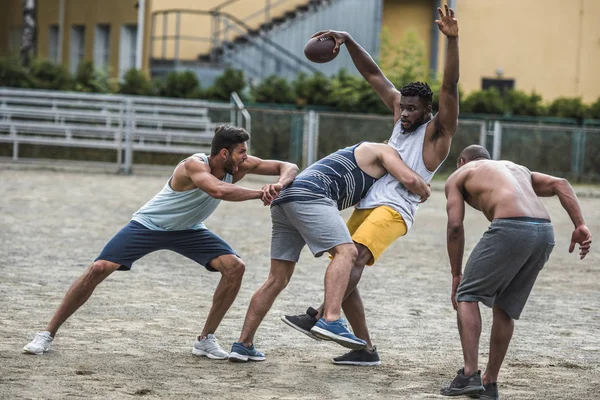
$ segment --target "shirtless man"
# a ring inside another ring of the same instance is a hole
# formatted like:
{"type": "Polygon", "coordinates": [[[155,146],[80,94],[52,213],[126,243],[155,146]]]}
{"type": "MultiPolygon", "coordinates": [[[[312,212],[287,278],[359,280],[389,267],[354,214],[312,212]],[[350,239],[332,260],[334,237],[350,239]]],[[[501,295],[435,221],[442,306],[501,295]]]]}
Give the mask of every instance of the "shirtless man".
{"type": "Polygon", "coordinates": [[[498,399],[497,383],[499,370],[506,354],[514,330],[514,320],[519,318],[539,272],[547,261],[554,246],[554,234],[549,214],[538,197],[557,196],[570,217],[574,225],[569,252],[573,252],[576,244],[580,245],[580,259],[584,258],[590,249],[591,235],[585,224],[577,198],[570,184],[564,179],[530,171],[526,168],[508,161],[492,161],[486,149],[476,144],[463,149],[458,161],[458,169],[448,179],[445,187],[448,219],[447,244],[452,274],[451,304],[457,310],[458,326],[464,358],[464,365],[450,385],[441,390],[441,394],[449,396],[468,394],[485,399],[498,399]],[[462,274],[462,262],[464,247],[464,233],[463,222],[465,211],[465,202],[485,215],[492,223],[472,252],[462,274]],[[481,323],[478,301],[493,309],[493,323],[490,342],[489,359],[485,373],[481,376],[478,370],[478,354],[481,323]]]}

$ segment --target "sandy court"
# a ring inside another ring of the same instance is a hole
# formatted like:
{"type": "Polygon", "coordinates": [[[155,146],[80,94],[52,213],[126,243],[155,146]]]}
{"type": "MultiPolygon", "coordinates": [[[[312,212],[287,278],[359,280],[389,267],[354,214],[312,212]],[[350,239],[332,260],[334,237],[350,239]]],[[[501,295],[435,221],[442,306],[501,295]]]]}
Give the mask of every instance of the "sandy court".
{"type": "MultiPolygon", "coordinates": [[[[314,259],[305,249],[292,281],[273,306],[257,333],[256,346],[268,355],[264,363],[237,364],[191,356],[192,340],[200,332],[219,276],[174,253],[157,252],[135,263],[131,272],[116,272],[97,288],[89,301],[61,328],[50,353],[38,357],[21,354],[21,348],[48,322],[69,286],[95,258],[105,244],[129,219],[130,215],[161,189],[170,173],[148,176],[124,176],[8,168],[0,167],[0,399],[87,399],[158,398],[289,399],[440,398],[439,387],[450,381],[463,362],[453,310],[449,298],[451,278],[445,244],[445,198],[440,190],[420,209],[414,229],[395,243],[375,266],[367,269],[360,286],[373,338],[379,349],[383,365],[375,368],[341,367],[331,364],[330,359],[346,352],[336,344],[314,341],[281,323],[281,314],[304,312],[308,305],[317,306],[321,300],[326,259],[314,259]]],[[[556,248],[539,278],[520,321],[516,322],[515,335],[500,376],[500,391],[503,399],[591,399],[600,397],[600,258],[596,243],[584,262],[567,252],[572,224],[556,198],[545,201],[555,224],[556,248]]],[[[267,276],[269,264],[270,216],[260,201],[222,204],[206,224],[241,253],[248,266],[240,294],[216,334],[227,351],[239,333],[250,297],[267,276]]],[[[469,253],[488,224],[482,215],[469,210],[466,219],[466,248],[469,253]]],[[[600,237],[600,198],[580,199],[589,228],[596,237],[600,237]]],[[[491,311],[482,306],[483,326],[480,366],[485,368],[491,311]]],[[[260,187],[259,181],[247,181],[247,186],[260,187]]]]}

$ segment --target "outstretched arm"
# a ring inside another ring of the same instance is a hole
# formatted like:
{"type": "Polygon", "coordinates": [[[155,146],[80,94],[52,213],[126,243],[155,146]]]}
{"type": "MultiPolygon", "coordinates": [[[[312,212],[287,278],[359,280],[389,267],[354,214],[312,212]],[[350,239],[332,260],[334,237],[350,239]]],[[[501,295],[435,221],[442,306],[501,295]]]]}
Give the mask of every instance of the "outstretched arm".
{"type": "Polygon", "coordinates": [[[590,250],[591,242],[591,234],[585,223],[577,197],[568,181],[564,179],[536,172],[532,172],[531,177],[533,189],[538,196],[545,197],[558,196],[562,206],[566,210],[574,225],[575,229],[572,234],[569,252],[573,252],[576,244],[580,245],[580,259],[584,258],[590,250]]]}
{"type": "Polygon", "coordinates": [[[317,32],[311,37],[331,37],[335,40],[336,44],[333,50],[334,53],[339,51],[340,46],[345,43],[353,62],[357,69],[372,87],[389,109],[395,113],[396,107],[399,103],[400,99],[400,93],[384,74],[366,50],[356,42],[349,33],[331,30],[317,32]]]}
{"type": "Polygon", "coordinates": [[[189,157],[184,164],[186,173],[197,187],[205,192],[214,198],[229,201],[243,201],[253,199],[261,199],[264,191],[245,188],[229,183],[221,181],[211,174],[209,165],[193,157],[189,157]]]}
{"type": "Polygon", "coordinates": [[[435,118],[435,124],[438,134],[447,138],[452,138],[456,132],[458,121],[458,106],[459,102],[458,95],[459,67],[458,25],[452,9],[445,5],[445,15],[440,8],[437,9],[441,19],[435,21],[439,29],[448,38],[447,48],[442,85],[440,90],[439,105],[439,111],[435,118]]]}
{"type": "Polygon", "coordinates": [[[462,277],[462,264],[464,249],[464,228],[463,224],[465,212],[465,205],[464,198],[461,187],[461,174],[455,173],[449,177],[445,187],[445,192],[447,199],[447,213],[448,217],[447,228],[447,249],[451,266],[452,280],[452,284],[451,299],[454,309],[457,309],[456,292],[462,277]]]}
{"type": "Polygon", "coordinates": [[[275,160],[263,160],[257,157],[249,156],[240,166],[238,171],[235,175],[233,181],[236,182],[243,178],[248,173],[264,175],[280,176],[276,183],[264,185],[262,189],[263,195],[263,200],[266,204],[270,204],[283,188],[291,183],[295,178],[298,172],[298,168],[296,164],[275,160]]]}

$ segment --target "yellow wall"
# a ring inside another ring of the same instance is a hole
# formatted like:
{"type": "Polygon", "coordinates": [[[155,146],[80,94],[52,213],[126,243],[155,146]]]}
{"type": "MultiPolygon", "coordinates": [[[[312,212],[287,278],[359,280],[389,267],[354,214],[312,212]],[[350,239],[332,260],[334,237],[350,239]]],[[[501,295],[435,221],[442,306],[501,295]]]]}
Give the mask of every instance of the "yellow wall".
{"type": "MultiPolygon", "coordinates": [[[[384,0],[384,4],[382,18],[382,25],[388,29],[391,35],[393,44],[401,45],[401,41],[407,31],[415,32],[423,43],[426,49],[426,55],[428,63],[431,51],[431,41],[433,18],[434,0],[384,0]]],[[[393,55],[380,54],[382,59],[393,55]]]]}
{"type": "Polygon", "coordinates": [[[475,0],[457,0],[456,16],[460,23],[461,86],[466,93],[480,89],[482,77],[496,77],[496,68],[504,69],[504,78],[515,79],[515,87],[520,90],[538,92],[546,101],[561,96],[581,96],[585,102],[594,102],[600,95],[600,80],[597,75],[600,70],[600,25],[597,20],[600,13],[600,0],[503,0],[501,6],[498,2],[475,0]]]}
{"type": "MultiPolygon", "coordinates": [[[[205,39],[202,41],[180,40],[178,58],[189,60],[196,59],[199,55],[208,53],[211,47],[210,41],[212,26],[212,17],[208,15],[198,15],[182,14],[180,22],[181,29],[179,35],[205,39]]],[[[264,9],[268,0],[239,0],[221,9],[221,11],[229,14],[243,21],[252,28],[256,28],[266,21],[264,12],[259,13],[251,19],[246,19],[256,12],[264,9]]],[[[152,12],[173,9],[182,9],[208,11],[216,6],[225,2],[224,0],[152,0],[152,12]]],[[[309,0],[288,0],[276,6],[271,8],[270,14],[271,18],[283,15],[286,11],[293,10],[299,5],[306,4],[309,0]]],[[[173,36],[176,32],[176,16],[173,12],[167,16],[166,29],[166,35],[173,36]]],[[[173,59],[175,55],[175,39],[167,39],[165,43],[165,58],[173,59]]],[[[163,39],[156,39],[153,45],[152,58],[163,58],[163,39]]],[[[163,15],[158,15],[154,22],[154,36],[163,36],[164,24],[163,15]]],[[[231,29],[229,39],[232,39],[240,34],[239,30],[231,29]]],[[[226,27],[222,23],[221,30],[226,27]]],[[[270,0],[274,4],[278,2],[270,0]]]]}
{"type": "Polygon", "coordinates": [[[22,0],[2,0],[2,3],[0,15],[0,55],[4,56],[9,55],[9,40],[11,28],[19,27],[22,28],[23,24],[23,15],[22,0]]]}
{"type": "MultiPolygon", "coordinates": [[[[95,29],[97,24],[110,24],[110,45],[109,65],[111,77],[117,77],[119,72],[119,51],[121,26],[125,24],[137,24],[137,10],[134,6],[137,1],[133,0],[65,0],[65,12],[62,54],[62,63],[68,67],[69,64],[71,25],[85,25],[85,46],[84,61],[93,61],[93,49],[95,29]]],[[[48,57],[49,45],[49,26],[59,24],[59,0],[38,1],[38,55],[42,57],[48,57]]],[[[148,63],[145,61],[146,69],[148,63]]]]}

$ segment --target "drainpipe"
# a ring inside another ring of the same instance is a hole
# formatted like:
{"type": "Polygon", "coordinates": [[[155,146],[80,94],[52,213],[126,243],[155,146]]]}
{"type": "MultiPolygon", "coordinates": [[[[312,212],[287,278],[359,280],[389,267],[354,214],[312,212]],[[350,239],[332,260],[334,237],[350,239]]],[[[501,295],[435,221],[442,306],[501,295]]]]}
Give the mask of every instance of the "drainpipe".
{"type": "Polygon", "coordinates": [[[57,64],[63,64],[63,56],[62,58],[63,51],[64,31],[65,9],[65,0],[60,0],[59,5],[58,26],[59,24],[58,40],[57,47],[58,45],[57,54],[57,61],[56,59],[57,64]]]}
{"type": "Polygon", "coordinates": [[[145,26],[145,18],[146,0],[138,0],[138,16],[137,27],[136,50],[136,62],[135,69],[141,70],[143,66],[143,49],[145,26]]]}
{"type": "MultiPolygon", "coordinates": [[[[440,33],[437,24],[433,23],[432,26],[432,31],[430,46],[430,61],[429,59],[430,75],[433,80],[437,76],[438,64],[439,60],[438,59],[439,41],[440,33]]],[[[439,19],[439,15],[436,9],[442,5],[442,0],[436,0],[434,3],[433,15],[435,20],[439,19]]]]}

